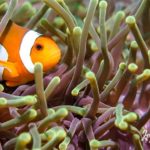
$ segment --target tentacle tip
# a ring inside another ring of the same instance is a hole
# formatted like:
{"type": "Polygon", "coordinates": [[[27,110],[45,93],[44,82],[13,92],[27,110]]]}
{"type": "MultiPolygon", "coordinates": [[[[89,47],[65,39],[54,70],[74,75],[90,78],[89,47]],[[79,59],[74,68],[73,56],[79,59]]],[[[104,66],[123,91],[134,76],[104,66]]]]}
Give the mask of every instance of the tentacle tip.
{"type": "Polygon", "coordinates": [[[124,70],[126,68],[126,64],[123,62],[119,64],[119,68],[122,70],[124,70]]]}
{"type": "Polygon", "coordinates": [[[78,96],[79,92],[79,90],[77,89],[73,89],[71,93],[73,96],[78,96]]]}
{"type": "Polygon", "coordinates": [[[81,35],[82,31],[82,29],[81,28],[77,26],[77,28],[76,26],[73,30],[73,34],[77,35],[81,35]]]}
{"type": "Polygon", "coordinates": [[[59,76],[57,76],[53,78],[55,81],[55,82],[60,83],[61,80],[59,76]]]}
{"type": "Polygon", "coordinates": [[[125,16],[126,15],[124,11],[120,10],[121,11],[117,11],[119,12],[117,13],[119,18],[123,19],[125,16]]]}
{"type": "Polygon", "coordinates": [[[143,72],[145,77],[149,78],[150,76],[150,69],[145,69],[144,72],[143,72]]]}
{"type": "Polygon", "coordinates": [[[95,74],[93,72],[89,71],[86,73],[86,78],[90,80],[96,79],[95,78],[95,74]]]}
{"type": "Polygon", "coordinates": [[[132,47],[130,48],[137,49],[138,47],[138,45],[136,41],[132,41],[130,46],[132,47]]]}
{"type": "Polygon", "coordinates": [[[37,115],[37,111],[34,109],[30,109],[29,112],[29,117],[32,119],[36,117],[37,115]]]}
{"type": "Polygon", "coordinates": [[[139,116],[134,112],[130,112],[123,117],[126,122],[132,123],[138,120],[139,116]]]}
{"type": "Polygon", "coordinates": [[[4,89],[4,87],[1,83],[0,85],[0,91],[1,93],[4,89]]]}
{"type": "Polygon", "coordinates": [[[136,73],[138,69],[138,66],[134,63],[130,63],[128,66],[128,70],[133,73],[136,73]]]}
{"type": "Polygon", "coordinates": [[[93,148],[98,148],[100,144],[100,142],[98,140],[94,139],[90,141],[90,147],[93,148]]]}
{"type": "Polygon", "coordinates": [[[28,133],[22,133],[18,138],[19,141],[21,145],[25,145],[29,143],[31,140],[31,135],[28,133]]]}
{"type": "Polygon", "coordinates": [[[107,1],[103,0],[101,2],[100,0],[99,7],[101,8],[105,8],[106,9],[108,4],[107,1]]]}
{"type": "Polygon", "coordinates": [[[121,121],[118,125],[118,127],[122,130],[126,131],[128,128],[128,123],[124,121],[121,121]]]}
{"type": "Polygon", "coordinates": [[[4,98],[0,98],[0,107],[3,107],[7,105],[7,99],[4,98]]]}
{"type": "Polygon", "coordinates": [[[136,23],[135,17],[133,16],[128,16],[125,21],[127,21],[125,22],[129,25],[132,25],[136,23]]]}
{"type": "Polygon", "coordinates": [[[133,139],[137,141],[141,140],[140,139],[140,136],[137,134],[133,134],[133,139]]]}
{"type": "Polygon", "coordinates": [[[43,67],[42,63],[38,62],[37,61],[34,65],[34,69],[37,70],[38,70],[41,69],[39,70],[43,69],[43,67]]]}

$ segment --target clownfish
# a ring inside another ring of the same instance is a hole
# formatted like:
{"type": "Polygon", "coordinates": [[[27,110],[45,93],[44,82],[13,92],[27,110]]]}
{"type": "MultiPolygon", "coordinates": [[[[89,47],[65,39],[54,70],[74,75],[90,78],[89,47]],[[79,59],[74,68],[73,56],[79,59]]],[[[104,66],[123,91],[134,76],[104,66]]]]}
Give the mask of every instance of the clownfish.
{"type": "Polygon", "coordinates": [[[59,48],[55,42],[50,38],[47,36],[42,35],[32,30],[30,30],[24,27],[22,27],[16,24],[12,21],[9,21],[9,22],[2,35],[0,38],[0,81],[6,81],[6,85],[12,87],[20,85],[29,82],[27,81],[32,81],[34,78],[34,65],[37,61],[38,62],[42,63],[43,67],[43,71],[45,72],[47,71],[56,65],[59,61],[61,56],[61,52],[59,48]]]}

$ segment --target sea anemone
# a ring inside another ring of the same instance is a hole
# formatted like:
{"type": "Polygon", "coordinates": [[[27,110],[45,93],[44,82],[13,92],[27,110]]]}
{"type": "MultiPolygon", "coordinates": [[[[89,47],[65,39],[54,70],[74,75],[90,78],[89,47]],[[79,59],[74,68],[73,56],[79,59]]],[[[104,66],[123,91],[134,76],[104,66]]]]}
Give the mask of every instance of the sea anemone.
{"type": "Polygon", "coordinates": [[[135,150],[146,150],[150,149],[150,124],[149,120],[150,116],[149,98],[150,65],[150,0],[106,0],[31,0],[25,1],[9,0],[11,1],[0,0],[0,36],[1,36],[10,19],[21,26],[37,31],[43,34],[50,35],[57,43],[62,51],[62,57],[60,63],[48,72],[43,75],[43,65],[39,62],[35,63],[34,72],[34,80],[26,84],[13,88],[7,87],[4,80],[0,85],[0,143],[1,149],[7,150],[11,149],[22,150],[26,149],[39,150],[103,150],[108,149],[135,150]]]}

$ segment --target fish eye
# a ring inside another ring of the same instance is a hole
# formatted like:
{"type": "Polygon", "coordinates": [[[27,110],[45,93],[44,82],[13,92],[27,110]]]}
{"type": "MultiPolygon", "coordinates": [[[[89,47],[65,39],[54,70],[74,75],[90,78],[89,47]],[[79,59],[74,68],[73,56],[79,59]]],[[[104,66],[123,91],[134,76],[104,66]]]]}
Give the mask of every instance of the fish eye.
{"type": "Polygon", "coordinates": [[[44,47],[40,44],[36,44],[36,49],[38,50],[42,50],[43,48],[44,47]]]}

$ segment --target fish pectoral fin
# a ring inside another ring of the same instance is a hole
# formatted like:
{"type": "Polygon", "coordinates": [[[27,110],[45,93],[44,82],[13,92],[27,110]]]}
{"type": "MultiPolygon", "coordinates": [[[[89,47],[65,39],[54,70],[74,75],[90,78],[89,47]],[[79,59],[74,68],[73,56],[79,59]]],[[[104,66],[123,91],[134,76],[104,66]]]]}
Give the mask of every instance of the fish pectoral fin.
{"type": "Polygon", "coordinates": [[[14,78],[14,77],[18,77],[19,75],[19,74],[16,68],[15,63],[8,62],[0,60],[0,66],[5,67],[3,68],[7,69],[10,74],[10,76],[14,78]]]}

